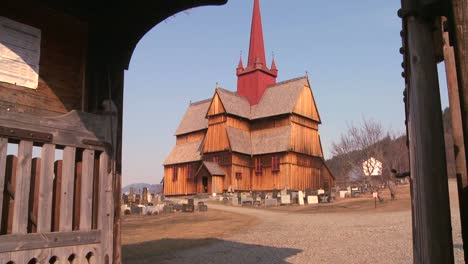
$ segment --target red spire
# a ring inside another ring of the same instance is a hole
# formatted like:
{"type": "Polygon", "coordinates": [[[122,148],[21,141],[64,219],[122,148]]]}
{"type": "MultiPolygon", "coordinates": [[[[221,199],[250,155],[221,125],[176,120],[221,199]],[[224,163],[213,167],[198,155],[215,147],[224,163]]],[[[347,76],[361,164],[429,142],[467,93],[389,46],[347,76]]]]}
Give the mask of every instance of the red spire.
{"type": "Polygon", "coordinates": [[[266,66],[266,63],[264,45],[263,33],[262,24],[259,0],[254,0],[253,16],[252,21],[251,28],[250,47],[248,61],[248,67],[256,64],[263,64],[263,66],[266,66]]]}
{"type": "Polygon", "coordinates": [[[270,70],[277,75],[278,74],[278,70],[276,65],[274,56],[273,54],[272,62],[270,70]]]}
{"type": "Polygon", "coordinates": [[[242,58],[242,54],[241,54],[239,62],[237,69],[242,69],[243,71],[244,68],[242,58]]]}
{"type": "Polygon", "coordinates": [[[242,54],[241,54],[238,66],[236,70],[237,70],[237,74],[243,73],[242,72],[244,69],[242,58],[242,54]]]}
{"type": "Polygon", "coordinates": [[[266,65],[265,52],[261,16],[259,0],[254,0],[253,15],[251,27],[251,33],[248,63],[245,69],[240,68],[242,60],[237,68],[238,84],[237,93],[242,96],[246,97],[252,105],[258,104],[268,86],[275,84],[278,71],[274,62],[270,71],[266,65]]]}

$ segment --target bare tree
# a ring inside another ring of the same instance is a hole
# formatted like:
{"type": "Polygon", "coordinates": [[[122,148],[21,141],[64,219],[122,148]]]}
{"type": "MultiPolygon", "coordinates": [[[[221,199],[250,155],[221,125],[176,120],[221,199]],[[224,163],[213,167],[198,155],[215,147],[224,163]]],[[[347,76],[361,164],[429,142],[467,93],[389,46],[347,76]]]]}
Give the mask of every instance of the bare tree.
{"type": "Polygon", "coordinates": [[[372,174],[378,170],[380,174],[382,170],[382,163],[384,156],[384,150],[382,142],[385,137],[384,129],[380,122],[369,119],[363,118],[362,123],[357,125],[353,124],[348,125],[348,129],[346,133],[342,134],[339,142],[333,143],[331,152],[335,156],[340,156],[341,166],[349,178],[346,180],[355,181],[364,181],[366,174],[372,174]]]}

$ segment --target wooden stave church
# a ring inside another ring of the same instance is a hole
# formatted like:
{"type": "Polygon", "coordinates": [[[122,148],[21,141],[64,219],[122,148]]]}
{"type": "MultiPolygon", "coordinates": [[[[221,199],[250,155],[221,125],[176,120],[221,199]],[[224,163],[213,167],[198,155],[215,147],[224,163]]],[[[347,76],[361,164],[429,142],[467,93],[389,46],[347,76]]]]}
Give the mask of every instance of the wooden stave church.
{"type": "Polygon", "coordinates": [[[269,69],[266,65],[259,0],[255,0],[253,14],[248,64],[244,69],[242,57],[237,68],[238,83],[237,92],[233,92],[217,87],[212,98],[190,104],[176,131],[176,144],[164,162],[164,192],[165,196],[189,195],[199,193],[221,193],[228,190],[245,191],[269,191],[277,189],[304,190],[324,189],[329,191],[334,182],[334,178],[324,160],[318,128],[321,121],[309,80],[307,76],[276,83],[278,71],[274,58],[269,69]]]}

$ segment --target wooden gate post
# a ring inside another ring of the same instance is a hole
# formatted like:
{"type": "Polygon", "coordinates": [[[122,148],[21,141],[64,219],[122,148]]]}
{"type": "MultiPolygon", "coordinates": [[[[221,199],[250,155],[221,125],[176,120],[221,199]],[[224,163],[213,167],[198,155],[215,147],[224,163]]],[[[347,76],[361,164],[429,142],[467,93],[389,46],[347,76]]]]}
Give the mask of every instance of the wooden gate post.
{"type": "Polygon", "coordinates": [[[409,106],[408,130],[412,184],[413,222],[413,263],[453,263],[454,259],[453,254],[452,235],[445,154],[444,139],[442,121],[442,114],[437,69],[433,39],[432,22],[414,14],[399,14],[404,17],[406,40],[405,48],[406,76],[408,83],[408,108],[409,106]]]}
{"type": "MultiPolygon", "coordinates": [[[[450,40],[454,50],[456,76],[458,84],[457,91],[460,109],[461,117],[463,141],[463,147],[468,145],[468,0],[449,0],[450,6],[448,19],[450,31],[450,40]]],[[[468,164],[468,157],[466,152],[458,154],[462,157],[456,157],[457,161],[457,176],[459,183],[459,197],[462,235],[464,248],[465,261],[468,261],[468,176],[466,173],[466,164],[468,164]],[[460,158],[465,160],[459,163],[460,158]]],[[[461,139],[458,143],[462,144],[461,139]]]]}

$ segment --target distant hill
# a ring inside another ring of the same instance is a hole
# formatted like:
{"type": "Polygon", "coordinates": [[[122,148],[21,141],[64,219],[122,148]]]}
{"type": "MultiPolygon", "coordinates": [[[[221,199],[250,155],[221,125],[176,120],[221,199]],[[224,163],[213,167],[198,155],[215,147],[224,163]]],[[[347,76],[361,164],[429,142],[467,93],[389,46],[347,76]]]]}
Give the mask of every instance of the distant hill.
{"type": "Polygon", "coordinates": [[[152,193],[161,194],[163,191],[163,185],[161,184],[157,184],[139,183],[135,183],[126,186],[122,188],[122,193],[126,193],[129,192],[131,187],[134,187],[135,189],[135,193],[139,193],[144,189],[142,188],[147,187],[148,188],[150,193],[152,193]]]}

